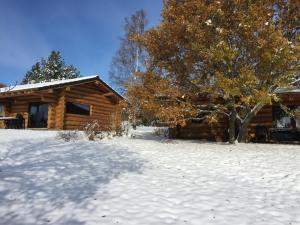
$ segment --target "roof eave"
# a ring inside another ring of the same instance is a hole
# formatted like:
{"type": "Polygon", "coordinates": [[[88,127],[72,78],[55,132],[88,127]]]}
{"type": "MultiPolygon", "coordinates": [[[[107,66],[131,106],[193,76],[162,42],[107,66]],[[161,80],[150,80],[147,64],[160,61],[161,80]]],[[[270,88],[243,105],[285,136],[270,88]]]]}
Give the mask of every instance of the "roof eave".
{"type": "MultiPolygon", "coordinates": [[[[22,91],[28,92],[41,91],[53,89],[57,89],[75,85],[78,85],[92,82],[97,81],[101,82],[106,88],[114,93],[119,99],[123,100],[125,98],[122,96],[113,89],[106,83],[101,79],[100,80],[99,76],[96,76],[88,79],[75,81],[67,83],[57,84],[41,87],[33,88],[29,88],[22,91]]],[[[15,93],[22,92],[19,90],[8,90],[10,91],[0,93],[0,96],[5,97],[12,97],[10,96],[6,96],[7,93],[15,93]]]]}

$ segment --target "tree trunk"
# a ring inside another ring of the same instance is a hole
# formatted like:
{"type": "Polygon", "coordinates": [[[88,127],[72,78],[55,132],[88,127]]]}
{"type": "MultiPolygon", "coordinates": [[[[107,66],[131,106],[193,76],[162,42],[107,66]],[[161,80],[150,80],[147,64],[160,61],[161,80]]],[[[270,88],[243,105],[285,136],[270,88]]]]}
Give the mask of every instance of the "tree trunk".
{"type": "Polygon", "coordinates": [[[246,116],[244,120],[241,123],[241,124],[238,135],[238,142],[240,142],[245,143],[247,138],[247,130],[251,121],[256,114],[262,109],[265,104],[261,103],[258,103],[246,116]]]}
{"type": "Polygon", "coordinates": [[[235,142],[235,135],[236,127],[235,125],[236,121],[237,113],[235,109],[232,109],[230,113],[229,120],[229,132],[228,130],[229,136],[229,142],[230,144],[234,144],[235,142]]]}
{"type": "Polygon", "coordinates": [[[245,143],[247,138],[247,129],[249,125],[250,121],[249,119],[249,122],[243,122],[240,127],[238,135],[238,142],[240,142],[245,143]]]}
{"type": "Polygon", "coordinates": [[[132,121],[132,126],[135,131],[137,126],[136,119],[136,114],[134,111],[132,121]]]}

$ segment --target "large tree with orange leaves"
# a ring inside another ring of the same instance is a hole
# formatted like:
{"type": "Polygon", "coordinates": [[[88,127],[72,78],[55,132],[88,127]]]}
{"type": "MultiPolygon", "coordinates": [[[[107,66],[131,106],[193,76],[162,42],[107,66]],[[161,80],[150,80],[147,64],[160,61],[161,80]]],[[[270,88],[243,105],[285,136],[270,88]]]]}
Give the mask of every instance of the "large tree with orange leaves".
{"type": "Polygon", "coordinates": [[[135,85],[127,92],[131,95],[140,97],[141,109],[153,112],[155,116],[174,125],[184,125],[186,120],[193,117],[199,117],[204,111],[208,120],[216,123],[220,117],[229,117],[229,134],[231,144],[235,141],[236,124],[239,124],[238,141],[245,141],[249,124],[251,120],[264,105],[281,100],[273,93],[277,87],[288,87],[290,83],[299,69],[300,50],[299,43],[299,0],[292,1],[226,0],[215,1],[195,0],[165,0],[162,15],[162,21],[158,26],[146,32],[142,40],[144,45],[149,53],[148,72],[139,75],[140,83],[135,85]],[[208,94],[210,98],[210,104],[199,104],[199,95],[204,93],[208,94]],[[221,97],[222,101],[216,101],[221,97]]]}

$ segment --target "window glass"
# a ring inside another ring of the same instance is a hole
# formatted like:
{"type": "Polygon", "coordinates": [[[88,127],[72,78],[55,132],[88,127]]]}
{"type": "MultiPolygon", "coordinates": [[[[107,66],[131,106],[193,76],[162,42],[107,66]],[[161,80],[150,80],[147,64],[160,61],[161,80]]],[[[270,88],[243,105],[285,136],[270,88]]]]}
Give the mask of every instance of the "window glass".
{"type": "Polygon", "coordinates": [[[31,103],[29,106],[29,127],[32,128],[47,128],[48,120],[48,104],[38,103],[31,103]]]}
{"type": "Polygon", "coordinates": [[[85,104],[81,104],[77,103],[67,102],[66,105],[66,113],[72,114],[83,115],[90,115],[90,105],[85,104]]]}

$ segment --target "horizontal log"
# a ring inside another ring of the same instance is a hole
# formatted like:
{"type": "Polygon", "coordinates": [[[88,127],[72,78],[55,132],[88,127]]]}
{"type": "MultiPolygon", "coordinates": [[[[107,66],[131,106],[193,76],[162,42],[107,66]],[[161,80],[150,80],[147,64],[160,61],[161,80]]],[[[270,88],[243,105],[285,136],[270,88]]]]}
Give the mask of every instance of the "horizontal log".
{"type": "Polygon", "coordinates": [[[66,101],[77,101],[81,103],[91,103],[89,104],[94,103],[94,104],[101,103],[107,105],[115,105],[110,102],[110,101],[106,99],[102,96],[92,97],[94,96],[89,96],[71,95],[73,96],[68,95],[67,97],[66,95],[66,101]]]}

